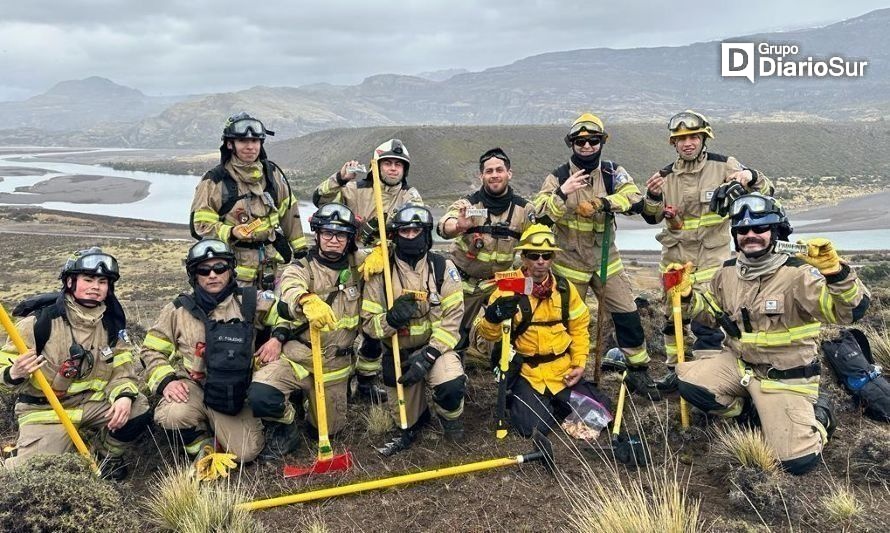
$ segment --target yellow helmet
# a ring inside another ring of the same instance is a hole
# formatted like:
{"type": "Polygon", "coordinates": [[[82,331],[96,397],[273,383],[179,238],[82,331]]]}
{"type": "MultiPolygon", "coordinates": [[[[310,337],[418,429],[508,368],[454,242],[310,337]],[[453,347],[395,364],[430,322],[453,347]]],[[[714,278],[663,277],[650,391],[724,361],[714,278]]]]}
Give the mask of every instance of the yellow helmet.
{"type": "Polygon", "coordinates": [[[539,251],[552,251],[557,252],[562,250],[556,246],[556,238],[550,227],[540,223],[532,225],[524,231],[521,237],[519,245],[515,248],[516,250],[539,251]]]}
{"type": "Polygon", "coordinates": [[[570,147],[575,139],[591,136],[595,136],[600,137],[601,141],[605,142],[609,136],[605,131],[603,122],[600,118],[590,113],[584,113],[577,118],[573,123],[568,134],[566,135],[565,140],[566,145],[570,147]]]}
{"type": "Polygon", "coordinates": [[[704,134],[708,138],[714,139],[713,131],[706,117],[701,114],[691,110],[686,110],[671,117],[668,126],[670,133],[669,141],[673,144],[676,137],[700,133],[704,134]]]}

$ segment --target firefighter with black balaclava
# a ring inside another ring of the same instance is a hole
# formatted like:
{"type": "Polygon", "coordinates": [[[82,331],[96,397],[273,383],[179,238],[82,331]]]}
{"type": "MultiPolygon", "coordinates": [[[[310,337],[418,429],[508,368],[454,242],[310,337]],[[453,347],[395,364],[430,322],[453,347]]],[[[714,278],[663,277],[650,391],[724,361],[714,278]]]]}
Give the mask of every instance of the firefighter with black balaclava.
{"type": "Polygon", "coordinates": [[[721,327],[727,336],[722,351],[715,357],[677,364],[680,395],[702,411],[726,417],[747,415],[749,421],[758,419],[766,441],[776,452],[783,467],[792,474],[803,474],[818,465],[823,448],[835,427],[827,396],[819,395],[820,367],[818,343],[822,323],[849,324],[861,318],[870,304],[869,292],[848,264],[841,260],[828,238],[814,238],[804,242],[806,251],[795,256],[777,249],[777,244],[786,241],[792,229],[783,209],[773,198],[756,193],[739,196],[730,206],[731,230],[738,256],[726,262],[714,275],[706,291],[693,290],[690,265],[669,264],[668,269],[685,271],[682,287],[684,316],[699,319],[711,327],[721,327]]]}
{"type": "Polygon", "coordinates": [[[633,296],[629,278],[625,271],[614,237],[615,224],[614,215],[619,213],[629,215],[639,213],[643,202],[642,195],[627,170],[613,162],[601,159],[602,149],[609,137],[597,115],[586,113],[576,118],[564,139],[566,145],[572,152],[570,160],[549,174],[534,201],[538,221],[552,223],[558,246],[563,250],[554,260],[552,267],[554,273],[572,282],[583,301],[591,288],[601,297],[599,301],[610,314],[615,326],[617,344],[626,361],[627,373],[624,381],[632,392],[653,400],[661,397],[647,370],[649,359],[641,319],[633,296]],[[600,279],[606,223],[610,225],[606,279],[604,288],[600,279]]]}
{"type": "Polygon", "coordinates": [[[266,364],[281,358],[282,340],[289,338],[288,326],[280,320],[274,295],[269,291],[260,292],[251,286],[241,287],[235,282],[236,255],[226,243],[215,239],[204,239],[189,248],[185,263],[192,292],[180,295],[162,309],[158,320],[149,330],[143,342],[142,357],[149,390],[160,397],[154,416],[155,422],[170,434],[171,445],[182,445],[189,456],[196,456],[208,447],[210,455],[217,450],[231,453],[239,463],[251,462],[263,450],[264,440],[263,424],[253,413],[247,397],[255,363],[266,364]],[[271,338],[255,350],[256,330],[275,326],[271,338]]]}
{"type": "Polygon", "coordinates": [[[236,281],[241,286],[252,285],[262,290],[273,290],[279,267],[305,254],[306,242],[300,219],[298,201],[280,167],[268,159],[263,145],[266,137],[274,135],[262,122],[243,112],[232,116],[226,121],[222,135],[220,164],[207,172],[197,186],[191,207],[190,224],[195,239],[209,238],[218,239],[230,245],[236,254],[236,281]]]}
{"type": "Polygon", "coordinates": [[[96,247],[73,253],[61,270],[62,291],[28,298],[12,314],[26,317],[15,325],[27,345],[33,348],[20,356],[10,340],[0,351],[0,389],[17,393],[15,409],[19,430],[15,456],[5,460],[4,467],[15,468],[37,454],[60,454],[73,449],[73,444],[42,391],[28,376],[41,369],[62,405],[75,425],[82,429],[96,429],[99,433],[93,444],[102,477],[118,480],[125,478],[128,472],[122,454],[142,433],[150,421],[149,402],[139,391],[132,345],[126,331],[126,317],[113,289],[120,276],[117,259],[96,247]]]}
{"type": "MultiPolygon", "coordinates": [[[[319,207],[332,202],[340,203],[350,209],[360,225],[360,241],[367,246],[374,244],[378,238],[377,218],[371,173],[361,167],[357,159],[345,162],[340,170],[319,185],[313,195],[313,203],[319,207]]],[[[421,194],[407,180],[411,163],[410,155],[406,145],[400,139],[391,139],[376,147],[371,158],[377,161],[381,180],[383,209],[386,219],[406,204],[422,204],[421,194]]],[[[356,387],[356,398],[361,401],[377,403],[386,400],[386,392],[376,384],[381,369],[380,362],[381,347],[380,343],[364,335],[355,364],[356,387]]],[[[381,248],[375,247],[370,256],[365,259],[360,267],[366,282],[372,274],[382,270],[381,248]]]]}
{"type": "Polygon", "coordinates": [[[290,450],[296,431],[294,421],[295,409],[289,400],[290,394],[299,389],[309,400],[309,423],[315,428],[316,409],[309,325],[318,328],[321,334],[327,420],[331,434],[339,432],[345,426],[347,407],[347,383],[351,373],[355,342],[359,332],[359,317],[363,284],[355,261],[357,224],[353,213],[343,204],[331,203],[321,207],[310,219],[310,226],[315,235],[315,246],[310,249],[307,257],[289,265],[283,272],[280,285],[279,314],[296,325],[284,347],[282,357],[263,366],[255,374],[248,395],[255,415],[278,425],[279,431],[268,439],[267,448],[282,455],[290,450]]]}
{"type": "Polygon", "coordinates": [[[378,450],[381,454],[390,455],[408,447],[417,438],[422,427],[430,418],[426,395],[427,388],[432,389],[433,408],[441,421],[446,439],[462,441],[464,431],[462,418],[466,380],[461,361],[454,349],[459,339],[459,329],[463,314],[463,293],[460,276],[452,261],[432,252],[433,216],[425,206],[407,205],[398,210],[387,222],[387,236],[394,244],[391,262],[393,305],[388,309],[383,273],[374,274],[365,284],[361,312],[364,331],[373,338],[381,340],[384,346],[383,363],[383,379],[386,386],[392,412],[397,414],[395,370],[391,341],[393,335],[398,335],[402,373],[408,429],[378,450]]]}
{"type": "MultiPolygon", "coordinates": [[[[661,272],[670,264],[691,262],[695,268],[693,279],[698,289],[705,290],[713,276],[730,254],[730,219],[722,206],[728,206],[737,196],[756,191],[769,195],[774,191],[771,181],[761,172],[745,167],[734,157],[717,154],[707,150],[706,141],[714,138],[713,128],[705,116],[694,111],[688,110],[673,116],[668,123],[669,141],[677,153],[676,161],[657,172],[646,181],[647,188],[642,216],[650,225],[664,222],[665,226],[656,238],[662,245],[661,272]]],[[[695,337],[691,352],[695,357],[705,357],[719,352],[724,336],[720,329],[707,326],[698,321],[692,321],[690,328],[695,337]]],[[[676,375],[673,370],[677,361],[677,346],[672,319],[669,317],[664,329],[668,376],[657,383],[660,390],[676,391],[676,375]]]]}

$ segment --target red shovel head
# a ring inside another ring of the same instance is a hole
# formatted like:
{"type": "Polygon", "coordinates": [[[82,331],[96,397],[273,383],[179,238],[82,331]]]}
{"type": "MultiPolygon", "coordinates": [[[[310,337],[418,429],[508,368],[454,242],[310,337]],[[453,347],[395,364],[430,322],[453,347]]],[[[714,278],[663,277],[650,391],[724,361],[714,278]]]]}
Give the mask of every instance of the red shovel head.
{"type": "Polygon", "coordinates": [[[334,455],[330,460],[316,460],[310,467],[301,467],[285,465],[283,473],[285,478],[289,478],[317,474],[323,474],[332,472],[347,471],[352,467],[353,461],[351,452],[347,451],[342,454],[334,455]]]}
{"type": "Polygon", "coordinates": [[[513,278],[497,279],[496,281],[498,289],[503,292],[512,292],[516,294],[531,294],[533,282],[532,278],[519,277],[517,278],[513,278]]]}
{"type": "Polygon", "coordinates": [[[663,273],[662,278],[663,287],[665,291],[667,291],[676,286],[680,284],[683,280],[684,270],[671,270],[663,273]]]}

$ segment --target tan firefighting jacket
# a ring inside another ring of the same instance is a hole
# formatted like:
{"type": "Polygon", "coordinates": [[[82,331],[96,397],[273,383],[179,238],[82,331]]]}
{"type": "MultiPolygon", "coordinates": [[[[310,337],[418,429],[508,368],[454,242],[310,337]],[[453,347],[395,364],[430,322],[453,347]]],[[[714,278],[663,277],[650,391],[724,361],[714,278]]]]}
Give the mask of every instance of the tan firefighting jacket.
{"type": "MultiPolygon", "coordinates": [[[[572,367],[585,367],[589,349],[589,310],[572,283],[568,283],[569,293],[569,303],[564,303],[555,283],[550,298],[541,300],[532,295],[528,296],[532,313],[531,322],[527,330],[515,339],[513,345],[517,353],[526,360],[521,367],[521,374],[537,392],[542,393],[549,389],[554,395],[566,387],[563,379],[572,367]],[[564,353],[563,357],[534,366],[529,365],[526,361],[534,361],[535,356],[550,356],[564,353]],[[562,323],[562,305],[569,305],[568,326],[562,323]]],[[[477,321],[478,332],[487,340],[495,341],[501,339],[501,323],[494,324],[482,318],[477,321]]],[[[515,327],[523,321],[522,313],[520,309],[513,318],[511,326],[515,327]]],[[[490,298],[489,303],[493,302],[504,293],[497,288],[490,298]]]]}
{"type": "MultiPolygon", "coordinates": [[[[455,238],[450,250],[450,257],[456,266],[469,277],[478,280],[492,280],[495,273],[513,268],[515,249],[523,231],[533,223],[534,205],[510,190],[506,194],[513,194],[513,201],[510,207],[499,215],[489,213],[487,217],[472,217],[474,227],[455,238]]],[[[447,220],[458,218],[460,201],[453,203],[439,221],[437,229],[440,235],[444,236],[443,226],[447,220]]],[[[464,197],[471,203],[473,208],[485,208],[479,192],[464,197]]],[[[467,292],[474,292],[471,286],[467,292]]]]}
{"type": "MultiPolygon", "coordinates": [[[[662,272],[668,264],[692,262],[695,267],[694,282],[700,283],[709,281],[731,253],[729,246],[731,240],[729,216],[723,217],[709,210],[709,205],[714,190],[724,183],[726,178],[735,172],[746,169],[735,158],[703,151],[695,161],[686,161],[680,158],[663,170],[670,172],[665,176],[662,198],[658,201],[646,194],[642,217],[651,224],[658,224],[664,220],[663,212],[666,205],[677,208],[682,225],[679,229],[672,229],[671,220],[665,220],[665,226],[656,238],[662,245],[662,272]]],[[[746,188],[751,192],[759,192],[771,196],[774,188],[770,180],[761,172],[751,169],[757,177],[753,186],[746,188]]]]}
{"type": "MultiPolygon", "coordinates": [[[[340,203],[347,206],[362,223],[370,218],[376,216],[376,209],[372,183],[371,179],[353,180],[342,186],[337,179],[339,171],[324,181],[316,188],[312,201],[318,206],[333,202],[340,203]]],[[[422,197],[415,187],[407,186],[405,180],[396,185],[388,185],[381,180],[382,192],[382,200],[384,211],[390,216],[396,212],[399,208],[409,203],[422,204],[422,197]]]]}
{"type": "MultiPolygon", "coordinates": [[[[442,354],[454,349],[460,337],[459,329],[463,315],[463,294],[460,275],[451,260],[447,258],[441,289],[437,288],[434,273],[428,257],[424,256],[414,268],[394,255],[391,257],[393,293],[394,300],[403,294],[403,289],[426,292],[426,301],[418,301],[417,311],[406,327],[399,332],[399,345],[403,355],[425,345],[430,345],[442,354]]],[[[381,339],[386,346],[391,346],[391,338],[396,332],[386,320],[387,303],[383,273],[377,273],[365,284],[361,308],[361,315],[364,331],[373,338],[381,339]]]]}
{"type": "MultiPolygon", "coordinates": [[[[570,194],[564,199],[556,192],[560,185],[558,178],[552,173],[547,176],[540,191],[534,200],[537,219],[547,217],[554,222],[553,228],[559,247],[564,250],[554,258],[553,271],[573,282],[586,283],[595,275],[599,273],[602,254],[603,235],[605,228],[605,213],[598,212],[589,217],[578,214],[579,206],[595,198],[605,198],[609,203],[611,213],[631,213],[642,204],[642,196],[632,177],[619,165],[615,165],[613,175],[613,194],[608,195],[601,169],[597,169],[590,173],[590,185],[570,194]]],[[[613,219],[610,251],[607,275],[610,277],[622,271],[623,267],[615,242],[614,231],[617,227],[613,219]]],[[[581,169],[569,162],[569,176],[581,169]]]]}
{"type": "Polygon", "coordinates": [[[224,166],[237,184],[238,196],[246,195],[237,201],[229,212],[220,220],[219,211],[222,207],[225,185],[222,181],[215,183],[209,177],[209,171],[197,186],[191,207],[192,221],[196,233],[205,238],[215,238],[231,244],[237,260],[236,274],[239,282],[249,282],[255,280],[262,274],[259,270],[261,260],[283,263],[283,259],[271,242],[280,236],[274,232],[278,227],[292,250],[305,250],[307,246],[299,214],[299,203],[283,175],[273,163],[269,163],[279,198],[268,198],[264,193],[266,185],[265,177],[251,183],[244,182],[232,168],[232,159],[224,166]],[[258,224],[253,233],[256,239],[246,242],[232,238],[232,228],[243,223],[251,224],[257,220],[258,224]],[[265,247],[256,248],[261,242],[266,242],[265,247]]]}
{"type": "Polygon", "coordinates": [[[329,331],[321,331],[322,349],[324,360],[325,380],[329,382],[348,377],[352,367],[338,368],[329,367],[330,362],[338,356],[338,352],[352,348],[358,335],[363,284],[361,276],[355,267],[354,258],[350,257],[346,269],[334,270],[318,262],[313,249],[308,257],[290,265],[284,270],[279,287],[280,299],[287,307],[297,329],[303,331],[299,336],[300,340],[293,340],[285,344],[283,351],[285,357],[294,369],[295,375],[300,379],[307,376],[312,367],[311,352],[309,345],[310,336],[299,300],[308,293],[314,293],[330,305],[337,319],[337,325],[329,331]]]}
{"type": "MultiPolygon", "coordinates": [[[[711,281],[709,290],[703,293],[694,290],[690,301],[684,305],[684,316],[697,319],[713,327],[719,327],[714,315],[721,311],[738,326],[741,332],[741,339],[726,335],[725,346],[741,360],[749,365],[786,370],[811,364],[817,357],[819,336],[823,322],[831,324],[848,324],[861,317],[869,301],[869,292],[851,269],[846,264],[840,273],[826,278],[814,267],[796,258],[790,258],[776,270],[749,281],[744,280],[738,275],[736,260],[731,260],[718,270],[711,281]]],[[[792,390],[806,394],[818,393],[818,377],[807,382],[792,386],[792,390]]]]}
{"type": "MultiPolygon", "coordinates": [[[[108,334],[101,320],[104,304],[92,310],[81,307],[68,295],[65,300],[67,323],[62,315],[50,321],[51,333],[42,352],[47,364],[41,369],[75,426],[80,422],[82,413],[78,406],[90,401],[107,401],[111,403],[123,396],[136,397],[139,391],[131,343],[125,334],[119,334],[114,347],[109,347],[108,334]],[[89,361],[85,359],[80,368],[89,372],[78,378],[66,378],[59,373],[60,367],[69,357],[69,350],[75,341],[92,354],[92,369],[89,371],[89,361]],[[86,312],[90,318],[82,316],[72,309],[76,306],[86,312]]],[[[9,369],[19,355],[12,342],[8,341],[0,351],[0,390],[41,399],[46,397],[33,378],[16,383],[10,380],[9,369]]],[[[59,419],[48,404],[19,402],[16,408],[19,424],[59,423],[59,419]]],[[[34,330],[35,316],[28,316],[17,323],[16,327],[28,347],[35,346],[34,330]]]]}
{"type": "MultiPolygon", "coordinates": [[[[146,368],[145,373],[150,391],[160,394],[169,382],[176,379],[190,379],[199,384],[203,384],[206,368],[203,351],[205,344],[205,330],[204,323],[192,314],[184,306],[178,307],[172,301],[163,308],[157,321],[146,334],[140,355],[146,368]]],[[[257,329],[273,326],[279,327],[287,323],[278,316],[276,301],[272,292],[257,292],[257,308],[254,322],[257,329]]],[[[227,321],[235,319],[242,320],[240,299],[236,292],[221,302],[209,313],[208,318],[217,321],[227,321]]]]}

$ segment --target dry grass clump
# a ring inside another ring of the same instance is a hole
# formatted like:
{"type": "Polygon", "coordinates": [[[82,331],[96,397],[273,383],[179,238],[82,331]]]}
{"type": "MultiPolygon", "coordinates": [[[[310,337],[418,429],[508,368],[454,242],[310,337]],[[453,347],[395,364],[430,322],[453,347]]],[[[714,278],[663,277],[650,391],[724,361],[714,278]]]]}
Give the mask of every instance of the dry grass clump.
{"type": "Polygon", "coordinates": [[[747,468],[755,468],[770,474],[775,473],[779,470],[779,461],[775,451],[765,440],[762,433],[759,429],[752,429],[732,424],[725,424],[722,428],[715,431],[715,440],[713,448],[715,453],[735,461],[741,466],[747,468]]]}
{"type": "Polygon", "coordinates": [[[149,520],[163,530],[181,533],[225,532],[230,533],[258,533],[264,531],[262,525],[254,519],[249,511],[236,509],[236,505],[248,500],[246,493],[228,480],[215,483],[200,483],[191,469],[170,467],[158,480],[156,490],[144,501],[149,520]]]}
{"type": "MultiPolygon", "coordinates": [[[[862,325],[861,329],[868,339],[871,350],[875,363],[885,368],[890,368],[890,335],[882,332],[870,325],[862,325]]],[[[887,331],[885,327],[883,331],[887,331]]]]}
{"type": "Polygon", "coordinates": [[[365,419],[367,430],[370,435],[377,436],[383,435],[389,432],[394,426],[394,422],[386,404],[371,404],[366,414],[362,414],[363,418],[365,419]]]}
{"type": "Polygon", "coordinates": [[[792,485],[789,476],[781,472],[769,472],[755,466],[743,466],[730,471],[728,479],[732,488],[729,493],[729,501],[738,508],[746,510],[752,509],[763,521],[764,517],[770,518],[787,517],[790,513],[788,506],[792,501],[785,495],[790,494],[792,485]]]}
{"type": "Polygon", "coordinates": [[[639,477],[622,474],[614,468],[594,473],[589,467],[581,482],[567,489],[572,503],[572,511],[568,517],[569,531],[584,532],[618,531],[632,533],[642,533],[656,531],[667,533],[691,533],[705,530],[700,513],[700,501],[689,496],[687,487],[677,475],[677,463],[670,461],[660,466],[648,466],[639,477]]]}
{"type": "Polygon", "coordinates": [[[853,519],[863,511],[864,507],[853,491],[846,487],[840,486],[833,486],[828,493],[822,496],[820,503],[822,507],[832,519],[838,522],[847,522],[853,519]]]}

